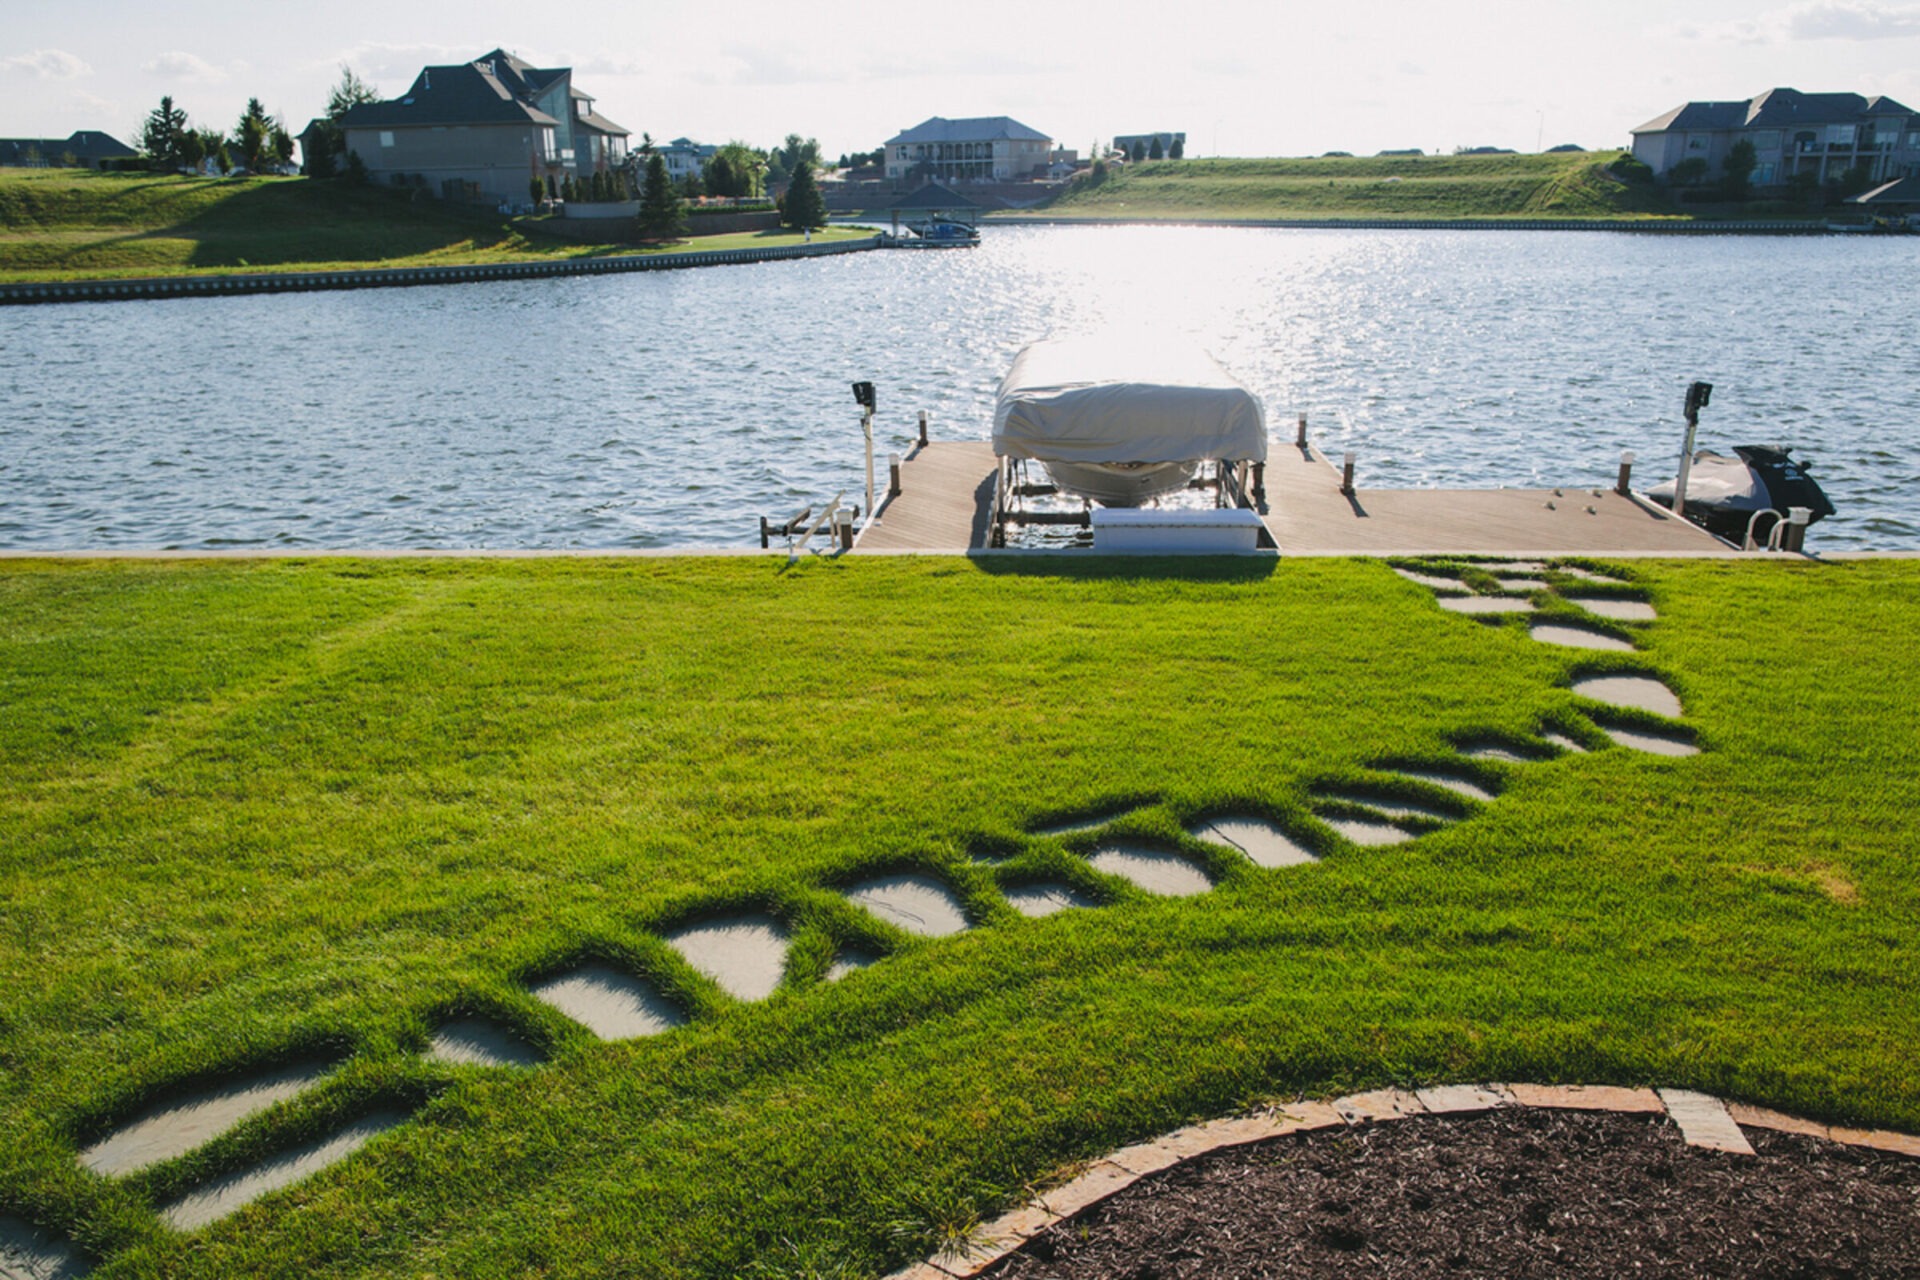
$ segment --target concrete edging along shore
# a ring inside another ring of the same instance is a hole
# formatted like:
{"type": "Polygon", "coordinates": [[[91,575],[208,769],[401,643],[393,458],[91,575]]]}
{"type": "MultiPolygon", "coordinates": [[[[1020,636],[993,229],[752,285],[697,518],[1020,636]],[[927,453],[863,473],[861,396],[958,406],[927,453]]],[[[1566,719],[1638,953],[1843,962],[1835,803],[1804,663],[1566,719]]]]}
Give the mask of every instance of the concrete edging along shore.
{"type": "Polygon", "coordinates": [[[879,235],[859,239],[774,247],[714,250],[666,254],[628,254],[596,258],[542,260],[443,266],[357,269],[26,283],[0,283],[0,306],[85,301],[125,301],[248,294],[391,287],[547,278],[560,276],[670,270],[827,256],[880,248],[879,235]]]}
{"type": "Polygon", "coordinates": [[[1737,1155],[1753,1154],[1740,1130],[1752,1128],[1791,1133],[1920,1158],[1920,1138],[1885,1130],[1858,1130],[1818,1123],[1684,1089],[1494,1083],[1375,1090],[1328,1101],[1299,1101],[1246,1116],[1228,1117],[1180,1129],[1088,1160],[1078,1177],[979,1227],[959,1251],[940,1254],[892,1273],[886,1280],[968,1280],[1025,1245],[1027,1241],[1147,1177],[1212,1152],[1304,1132],[1345,1126],[1360,1127],[1423,1115],[1468,1115],[1515,1107],[1665,1115],[1674,1120],[1687,1144],[1737,1155]]]}
{"type": "Polygon", "coordinates": [[[1451,219],[1249,218],[1166,217],[1109,218],[1035,215],[1007,215],[982,218],[982,226],[1025,226],[1128,227],[1163,226],[1338,230],[1497,230],[1623,232],[1653,234],[1710,235],[1828,235],[1825,223],[1793,221],[1717,223],[1675,219],[1536,219],[1462,218],[1451,219]]]}

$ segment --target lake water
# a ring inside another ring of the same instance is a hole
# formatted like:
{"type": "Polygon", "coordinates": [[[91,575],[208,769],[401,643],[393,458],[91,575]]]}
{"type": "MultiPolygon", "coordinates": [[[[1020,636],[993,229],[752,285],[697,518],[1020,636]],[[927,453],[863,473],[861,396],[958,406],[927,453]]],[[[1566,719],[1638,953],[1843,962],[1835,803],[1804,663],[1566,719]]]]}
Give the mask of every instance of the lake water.
{"type": "Polygon", "coordinates": [[[1147,324],[1199,340],[1265,399],[1275,440],[1290,440],[1298,411],[1329,455],[1354,450],[1363,487],[1610,484],[1622,449],[1636,451],[1641,486],[1673,474],[1689,381],[1716,385],[1699,437],[1703,448],[1775,440],[1794,446],[1840,509],[1809,538],[1814,549],[1920,548],[1920,370],[1911,345],[1920,238],[1655,237],[1597,233],[1318,231],[1169,228],[988,228],[979,250],[939,253],[872,252],[820,260],[535,282],[0,309],[0,548],[597,548],[743,546],[757,541],[757,521],[863,485],[855,379],[877,384],[879,451],[904,445],[925,408],[938,438],[986,438],[994,388],[1020,344],[1052,334],[1147,324]]]}

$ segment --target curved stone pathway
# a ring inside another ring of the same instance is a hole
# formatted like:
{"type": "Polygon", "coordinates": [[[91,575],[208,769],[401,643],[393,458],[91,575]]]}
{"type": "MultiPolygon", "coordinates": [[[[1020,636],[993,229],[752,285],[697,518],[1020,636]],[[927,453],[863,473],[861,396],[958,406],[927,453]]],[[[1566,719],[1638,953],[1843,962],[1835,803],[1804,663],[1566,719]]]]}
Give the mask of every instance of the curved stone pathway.
{"type": "MultiPolygon", "coordinates": [[[[1529,767],[1590,748],[1573,736],[1544,724],[1532,743],[1462,739],[1452,760],[1375,764],[1360,782],[1351,773],[1305,783],[1311,822],[1299,829],[1245,808],[1202,815],[1183,828],[1192,841],[1236,851],[1259,869],[1282,870],[1315,864],[1326,848],[1398,845],[1471,817],[1480,807],[1498,802],[1502,768],[1529,767]]],[[[1448,611],[1490,615],[1484,626],[1523,626],[1533,640],[1581,651],[1629,653],[1659,615],[1627,579],[1559,563],[1420,560],[1394,564],[1395,573],[1428,591],[1448,611]],[[1500,621],[1499,614],[1532,614],[1524,624],[1500,621]]],[[[185,1155],[239,1124],[322,1086],[336,1064],[307,1062],[275,1068],[151,1107],[78,1153],[79,1163],[100,1176],[117,1178],[185,1155]]],[[[1093,873],[1154,896],[1195,896],[1215,887],[1207,868],[1180,850],[1107,831],[1155,801],[1144,800],[1035,821],[1024,839],[1064,845],[1093,873]]],[[[604,960],[589,960],[526,984],[524,991],[604,1042],[660,1035],[688,1022],[688,1013],[649,979],[604,960]]],[[[661,937],[686,963],[734,1001],[770,999],[785,980],[791,937],[784,922],[763,910],[697,919],[661,937]]],[[[1682,701],[1656,672],[1619,669],[1576,672],[1568,685],[1601,741],[1655,755],[1686,756],[1699,751],[1684,727],[1682,701]]],[[[159,1212],[176,1229],[192,1230],[344,1157],[409,1117],[396,1111],[365,1115],[324,1138],[204,1185],[159,1212]]],[[[977,926],[960,894],[932,870],[905,870],[848,883],[834,891],[882,925],[921,939],[941,939],[977,926]]],[[[490,1017],[447,1017],[433,1032],[423,1056],[454,1069],[529,1069],[545,1054],[519,1031],[490,1017]]],[[[1101,907],[1103,900],[1058,879],[1012,878],[996,886],[1008,909],[1030,919],[1101,907]]],[[[841,947],[823,977],[832,983],[884,959],[865,947],[841,947]]],[[[0,1249],[24,1249],[32,1228],[0,1218],[0,1249]]],[[[975,856],[975,862],[1003,863],[1017,857],[1018,848],[975,856]]]]}

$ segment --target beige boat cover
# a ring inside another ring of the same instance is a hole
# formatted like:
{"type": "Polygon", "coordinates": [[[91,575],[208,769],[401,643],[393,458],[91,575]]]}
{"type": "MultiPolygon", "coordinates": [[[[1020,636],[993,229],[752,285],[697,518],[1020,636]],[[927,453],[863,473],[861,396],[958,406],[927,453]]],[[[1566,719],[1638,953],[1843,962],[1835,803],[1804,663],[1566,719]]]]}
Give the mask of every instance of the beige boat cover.
{"type": "Polygon", "coordinates": [[[1172,462],[1205,459],[1265,461],[1268,436],[1261,401],[1202,350],[1181,343],[1103,338],[1068,338],[1036,342],[1020,350],[998,391],[992,442],[996,456],[1080,462],[1172,462]]]}

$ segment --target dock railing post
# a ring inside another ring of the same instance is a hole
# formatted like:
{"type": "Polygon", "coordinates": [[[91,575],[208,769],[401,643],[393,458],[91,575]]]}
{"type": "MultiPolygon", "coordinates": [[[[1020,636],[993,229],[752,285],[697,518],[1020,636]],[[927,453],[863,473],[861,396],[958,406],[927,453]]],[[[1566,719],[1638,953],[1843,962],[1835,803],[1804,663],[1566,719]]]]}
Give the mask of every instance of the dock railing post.
{"type": "Polygon", "coordinates": [[[921,410],[918,415],[918,443],[921,448],[926,448],[929,442],[928,432],[929,416],[927,411],[921,410]]]}
{"type": "Polygon", "coordinates": [[[1298,415],[1297,425],[1296,446],[1303,450],[1307,448],[1308,438],[1307,415],[1303,412],[1298,415]]]}
{"type": "Polygon", "coordinates": [[[1344,455],[1342,477],[1340,492],[1351,497],[1354,492],[1354,475],[1356,458],[1354,452],[1348,450],[1344,455]]]}
{"type": "Polygon", "coordinates": [[[1635,460],[1635,454],[1629,450],[1621,453],[1619,468],[1615,490],[1619,494],[1626,497],[1630,492],[1630,484],[1632,467],[1635,460]]]}
{"type": "Polygon", "coordinates": [[[888,497],[898,497],[902,493],[901,472],[902,463],[900,455],[896,452],[890,452],[888,456],[889,472],[890,473],[888,497]]]}

